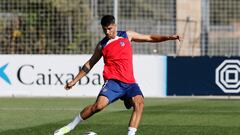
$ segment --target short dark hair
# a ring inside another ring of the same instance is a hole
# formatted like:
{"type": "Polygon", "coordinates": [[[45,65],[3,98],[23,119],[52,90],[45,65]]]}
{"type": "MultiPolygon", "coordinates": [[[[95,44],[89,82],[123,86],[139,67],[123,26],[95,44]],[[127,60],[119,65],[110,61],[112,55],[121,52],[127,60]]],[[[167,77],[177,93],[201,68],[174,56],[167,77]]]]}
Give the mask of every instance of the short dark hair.
{"type": "Polygon", "coordinates": [[[102,17],[101,21],[101,25],[104,26],[109,26],[111,24],[115,24],[115,20],[114,16],[110,15],[106,15],[102,17]]]}

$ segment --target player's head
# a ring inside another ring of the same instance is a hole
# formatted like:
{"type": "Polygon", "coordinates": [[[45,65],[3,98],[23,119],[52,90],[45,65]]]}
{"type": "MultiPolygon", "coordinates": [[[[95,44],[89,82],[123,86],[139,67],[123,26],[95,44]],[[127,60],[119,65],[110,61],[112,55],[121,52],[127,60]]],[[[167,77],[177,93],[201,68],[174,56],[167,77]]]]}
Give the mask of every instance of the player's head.
{"type": "Polygon", "coordinates": [[[114,16],[110,15],[106,15],[102,17],[101,21],[101,25],[104,26],[108,26],[112,24],[115,24],[115,20],[114,16]]]}
{"type": "Polygon", "coordinates": [[[117,29],[117,25],[115,24],[115,20],[114,16],[110,15],[106,15],[102,17],[101,22],[102,28],[104,33],[107,37],[113,39],[111,38],[115,38],[117,29]]]}

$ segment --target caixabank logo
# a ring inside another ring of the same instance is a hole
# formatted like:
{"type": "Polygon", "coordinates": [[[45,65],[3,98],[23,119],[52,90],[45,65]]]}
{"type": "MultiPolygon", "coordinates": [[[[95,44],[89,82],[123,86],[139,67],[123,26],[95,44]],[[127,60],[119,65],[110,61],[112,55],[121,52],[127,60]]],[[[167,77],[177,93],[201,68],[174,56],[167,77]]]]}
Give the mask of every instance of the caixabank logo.
{"type": "Polygon", "coordinates": [[[236,60],[230,59],[231,60],[226,60],[224,61],[216,68],[215,79],[216,84],[226,93],[240,93],[240,60],[236,60]]]}
{"type": "Polygon", "coordinates": [[[7,64],[1,66],[0,64],[0,78],[6,83],[10,85],[11,85],[11,81],[10,80],[7,73],[5,72],[7,71],[5,71],[8,66],[8,62],[7,64]]]}
{"type": "MultiPolygon", "coordinates": [[[[71,73],[62,71],[56,71],[56,69],[52,67],[41,66],[32,64],[22,64],[17,66],[15,65],[11,65],[15,67],[10,69],[10,64],[6,64],[0,65],[0,86],[3,85],[13,86],[13,87],[17,85],[20,86],[22,85],[27,86],[62,86],[66,84],[68,82],[74,79],[74,77],[75,73],[71,73]],[[9,75],[11,72],[11,76],[9,75]],[[5,71],[8,70],[8,72],[5,71]]],[[[91,85],[95,86],[97,85],[101,85],[103,79],[99,73],[93,73],[85,76],[76,84],[82,86],[91,85]]],[[[75,68],[77,72],[81,70],[81,66],[75,68]]]]}

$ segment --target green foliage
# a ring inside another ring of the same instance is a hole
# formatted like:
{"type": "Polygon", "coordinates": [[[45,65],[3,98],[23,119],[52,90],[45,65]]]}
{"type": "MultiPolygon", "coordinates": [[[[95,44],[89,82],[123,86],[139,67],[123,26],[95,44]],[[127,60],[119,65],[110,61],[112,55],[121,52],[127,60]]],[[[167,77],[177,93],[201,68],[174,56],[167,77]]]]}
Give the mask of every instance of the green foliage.
{"type": "MultiPolygon", "coordinates": [[[[10,14],[21,21],[20,28],[21,32],[24,33],[22,39],[16,44],[20,44],[17,46],[27,46],[22,48],[21,52],[32,54],[38,53],[40,50],[40,44],[44,39],[46,45],[41,45],[46,47],[44,52],[52,54],[53,53],[69,53],[63,50],[69,50],[67,45],[75,46],[74,48],[76,49],[75,53],[80,53],[89,52],[86,50],[81,50],[84,52],[76,51],[80,49],[81,44],[85,46],[91,44],[91,38],[88,36],[81,36],[81,41],[78,40],[80,34],[89,35],[91,34],[87,31],[87,27],[90,21],[91,10],[89,8],[89,2],[84,0],[68,0],[70,1],[62,0],[7,0],[0,1],[0,5],[8,5],[6,6],[1,6],[0,9],[1,12],[10,14]],[[69,36],[70,28],[71,30],[71,42],[69,36]]],[[[12,19],[7,23],[11,23],[12,19]]],[[[18,51],[14,53],[19,53],[18,51]]],[[[7,36],[6,34],[3,36],[7,36]]]]}

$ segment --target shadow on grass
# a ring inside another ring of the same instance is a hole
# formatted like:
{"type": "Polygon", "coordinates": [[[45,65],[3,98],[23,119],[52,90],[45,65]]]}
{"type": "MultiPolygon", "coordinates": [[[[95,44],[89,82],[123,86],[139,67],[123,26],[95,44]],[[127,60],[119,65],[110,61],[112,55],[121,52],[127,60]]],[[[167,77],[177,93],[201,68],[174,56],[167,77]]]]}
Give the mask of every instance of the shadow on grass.
{"type": "MultiPolygon", "coordinates": [[[[101,135],[114,135],[127,134],[127,125],[121,125],[116,123],[102,124],[98,124],[86,122],[87,123],[80,124],[82,125],[77,127],[68,135],[83,135],[85,132],[89,131],[93,131],[101,135]]],[[[0,135],[53,135],[54,131],[57,129],[61,127],[65,124],[71,120],[65,120],[67,121],[62,121],[57,123],[53,123],[42,125],[37,126],[33,127],[30,127],[18,129],[5,130],[7,131],[0,132],[0,135]]],[[[101,123],[100,121],[99,123],[101,123]]]]}
{"type": "MultiPolygon", "coordinates": [[[[167,125],[141,125],[139,129],[138,130],[138,135],[223,135],[221,134],[228,135],[238,135],[240,131],[239,127],[230,127],[232,128],[227,127],[207,126],[195,126],[167,125]]],[[[127,134],[127,127],[124,125],[119,125],[118,123],[100,124],[95,124],[87,123],[77,127],[77,128],[67,135],[82,135],[87,131],[93,131],[95,132],[99,135],[122,135],[127,134]]],[[[54,123],[32,127],[17,129],[9,130],[1,132],[0,135],[53,135],[53,132],[58,128],[62,126],[65,121],[64,122],[54,123]]]]}

